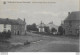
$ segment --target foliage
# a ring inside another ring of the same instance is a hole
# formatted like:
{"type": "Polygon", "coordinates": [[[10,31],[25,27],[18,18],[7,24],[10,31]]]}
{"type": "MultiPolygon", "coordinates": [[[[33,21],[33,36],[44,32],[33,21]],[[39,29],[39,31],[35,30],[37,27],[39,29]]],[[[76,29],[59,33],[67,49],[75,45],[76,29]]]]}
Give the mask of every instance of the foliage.
{"type": "Polygon", "coordinates": [[[58,31],[54,28],[52,28],[51,31],[51,33],[56,32],[58,31]]]}
{"type": "Polygon", "coordinates": [[[5,32],[0,33],[0,39],[7,39],[11,38],[11,32],[7,32],[3,31],[5,32]]]}
{"type": "Polygon", "coordinates": [[[64,30],[62,26],[59,26],[58,31],[60,35],[63,35],[65,30],[64,30]]]}
{"type": "Polygon", "coordinates": [[[49,33],[50,32],[49,27],[44,26],[46,27],[44,27],[45,32],[49,33]]]}
{"type": "Polygon", "coordinates": [[[38,31],[37,25],[34,23],[31,25],[27,25],[27,31],[38,31]]]}

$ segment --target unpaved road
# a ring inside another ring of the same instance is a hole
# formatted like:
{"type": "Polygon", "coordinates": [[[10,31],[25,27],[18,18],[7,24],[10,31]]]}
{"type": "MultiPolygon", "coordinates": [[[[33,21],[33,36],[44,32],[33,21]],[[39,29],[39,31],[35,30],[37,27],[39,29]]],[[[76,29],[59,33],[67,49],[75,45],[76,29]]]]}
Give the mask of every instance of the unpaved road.
{"type": "MultiPolygon", "coordinates": [[[[41,36],[41,37],[37,35],[30,35],[28,36],[30,37],[34,36],[33,37],[36,41],[34,41],[32,41],[30,45],[27,45],[15,48],[10,50],[12,52],[78,52],[79,50],[79,44],[78,39],[73,39],[65,37],[60,37],[52,36],[54,37],[48,36],[41,36]],[[37,41],[36,39],[36,37],[38,37],[40,38],[37,38],[37,41]]],[[[33,40],[33,39],[32,38],[32,40],[33,40]]]]}

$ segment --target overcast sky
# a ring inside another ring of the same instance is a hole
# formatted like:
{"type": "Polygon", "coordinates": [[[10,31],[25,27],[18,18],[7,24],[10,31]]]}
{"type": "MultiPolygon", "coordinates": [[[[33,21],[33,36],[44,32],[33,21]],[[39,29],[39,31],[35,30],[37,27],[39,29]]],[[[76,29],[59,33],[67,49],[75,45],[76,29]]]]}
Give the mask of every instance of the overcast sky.
{"type": "MultiPolygon", "coordinates": [[[[41,20],[46,24],[52,21],[54,21],[52,22],[56,25],[60,25],[62,20],[64,20],[68,14],[68,12],[77,11],[79,11],[79,0],[24,0],[22,1],[28,2],[28,1],[33,2],[31,1],[35,2],[33,1],[41,2],[39,1],[48,2],[57,2],[55,3],[41,3],[43,4],[39,3],[7,3],[6,1],[6,4],[3,4],[3,2],[1,2],[1,0],[0,1],[0,18],[7,18],[14,19],[21,18],[21,19],[25,18],[26,19],[26,23],[29,24],[35,23],[38,24],[42,21],[41,20]]],[[[22,0],[13,0],[16,1],[20,1],[22,0]]]]}

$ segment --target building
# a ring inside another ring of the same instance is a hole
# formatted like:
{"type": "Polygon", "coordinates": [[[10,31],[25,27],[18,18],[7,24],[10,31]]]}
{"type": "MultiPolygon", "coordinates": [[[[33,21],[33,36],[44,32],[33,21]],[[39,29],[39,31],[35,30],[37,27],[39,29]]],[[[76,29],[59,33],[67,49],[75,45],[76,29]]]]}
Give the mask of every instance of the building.
{"type": "Polygon", "coordinates": [[[44,24],[42,21],[38,26],[39,32],[46,32],[45,29],[45,28],[49,28],[48,32],[49,31],[50,33],[52,29],[55,28],[58,32],[58,26],[54,25],[53,22],[48,23],[50,24],[44,24]]]}
{"type": "Polygon", "coordinates": [[[6,32],[10,31],[12,35],[24,35],[26,32],[26,24],[25,20],[26,19],[22,20],[20,18],[16,19],[18,20],[12,19],[5,18],[7,19],[0,18],[0,32],[2,32],[6,31],[6,32]]]}
{"type": "Polygon", "coordinates": [[[77,12],[72,12],[70,13],[69,11],[68,16],[64,21],[63,27],[65,30],[65,35],[79,35],[79,31],[80,21],[80,11],[75,11],[77,12]]]}
{"type": "Polygon", "coordinates": [[[44,30],[45,25],[42,21],[41,22],[37,27],[40,33],[41,32],[45,32],[45,28],[44,30]]]}
{"type": "Polygon", "coordinates": [[[48,26],[50,30],[50,33],[51,31],[54,27],[57,31],[58,33],[58,26],[56,25],[52,22],[49,23],[45,26],[48,26]]]}

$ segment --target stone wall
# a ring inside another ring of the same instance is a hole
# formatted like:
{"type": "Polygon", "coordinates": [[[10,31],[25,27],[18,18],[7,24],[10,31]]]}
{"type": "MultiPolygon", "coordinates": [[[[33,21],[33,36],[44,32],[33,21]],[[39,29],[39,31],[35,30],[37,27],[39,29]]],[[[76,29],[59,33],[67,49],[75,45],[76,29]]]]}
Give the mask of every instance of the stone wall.
{"type": "Polygon", "coordinates": [[[74,20],[70,21],[65,21],[64,24],[63,28],[65,29],[65,35],[78,35],[79,31],[80,21],[78,20],[74,20]]]}

